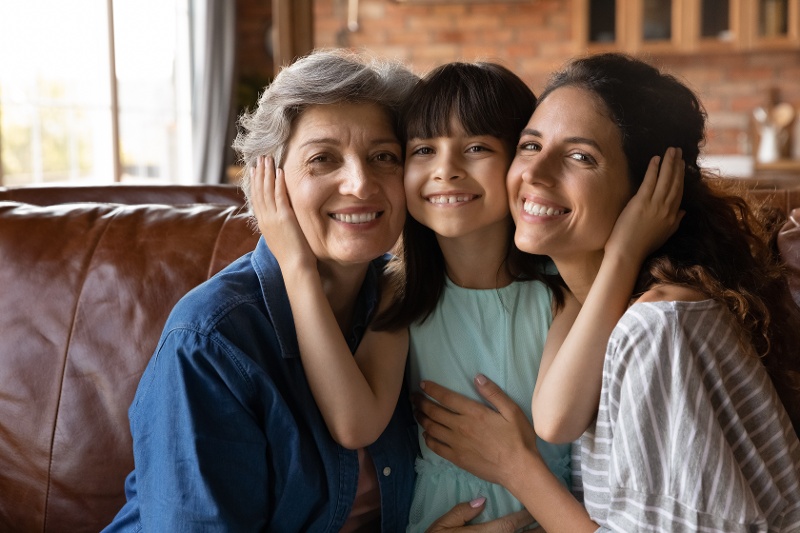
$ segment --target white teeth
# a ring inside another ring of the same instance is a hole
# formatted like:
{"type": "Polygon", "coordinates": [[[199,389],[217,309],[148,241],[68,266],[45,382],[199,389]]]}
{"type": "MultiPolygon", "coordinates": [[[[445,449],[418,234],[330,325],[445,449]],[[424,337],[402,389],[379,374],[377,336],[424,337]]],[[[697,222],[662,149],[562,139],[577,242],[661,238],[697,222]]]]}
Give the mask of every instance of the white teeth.
{"type": "Polygon", "coordinates": [[[378,214],[376,211],[371,213],[347,214],[339,214],[335,213],[331,215],[335,220],[347,223],[355,224],[366,223],[371,221],[377,218],[378,214]]]}
{"type": "Polygon", "coordinates": [[[563,214],[567,211],[546,206],[529,201],[524,201],[523,208],[526,213],[536,216],[548,216],[559,215],[563,214]]]}
{"type": "Polygon", "coordinates": [[[435,204],[452,204],[466,202],[471,200],[475,197],[472,195],[439,195],[435,196],[428,197],[428,202],[435,204]]]}

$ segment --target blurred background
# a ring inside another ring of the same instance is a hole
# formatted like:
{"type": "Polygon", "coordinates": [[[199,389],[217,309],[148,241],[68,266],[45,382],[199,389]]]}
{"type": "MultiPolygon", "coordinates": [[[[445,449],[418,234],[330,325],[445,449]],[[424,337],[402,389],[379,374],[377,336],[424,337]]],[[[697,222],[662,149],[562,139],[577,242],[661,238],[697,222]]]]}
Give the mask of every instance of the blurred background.
{"type": "Polygon", "coordinates": [[[129,182],[164,183],[235,183],[239,170],[230,147],[238,114],[255,105],[258,96],[281,66],[317,47],[347,47],[402,60],[420,74],[445,61],[482,59],[500,62],[518,73],[538,94],[552,71],[572,57],[611,49],[640,56],[678,76],[700,95],[710,116],[705,164],[732,177],[776,176],[800,182],[800,89],[800,0],[68,0],[0,0],[0,186],[129,182]]]}

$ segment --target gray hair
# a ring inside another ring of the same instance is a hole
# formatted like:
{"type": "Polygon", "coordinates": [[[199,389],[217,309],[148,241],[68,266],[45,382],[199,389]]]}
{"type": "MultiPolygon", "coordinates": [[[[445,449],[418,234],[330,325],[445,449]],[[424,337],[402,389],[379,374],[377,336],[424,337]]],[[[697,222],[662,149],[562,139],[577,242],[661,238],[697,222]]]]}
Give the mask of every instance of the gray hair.
{"type": "Polygon", "coordinates": [[[322,104],[351,103],[374,103],[384,107],[393,119],[396,128],[398,108],[419,78],[399,62],[377,59],[341,49],[317,50],[282,69],[260,97],[257,108],[252,112],[245,112],[239,118],[239,131],[232,147],[239,153],[244,167],[240,183],[249,204],[250,200],[250,172],[261,155],[272,155],[277,163],[282,165],[287,142],[291,134],[294,121],[309,106],[322,104]]]}

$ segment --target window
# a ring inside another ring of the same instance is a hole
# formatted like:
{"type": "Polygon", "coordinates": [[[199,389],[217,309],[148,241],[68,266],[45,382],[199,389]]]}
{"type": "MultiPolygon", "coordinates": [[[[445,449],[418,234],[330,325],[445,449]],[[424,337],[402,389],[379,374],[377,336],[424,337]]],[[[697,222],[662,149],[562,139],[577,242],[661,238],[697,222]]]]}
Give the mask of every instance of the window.
{"type": "Polygon", "coordinates": [[[188,11],[187,0],[17,0],[0,2],[0,186],[52,183],[91,184],[119,181],[176,182],[191,176],[191,99],[189,63],[188,11]]]}

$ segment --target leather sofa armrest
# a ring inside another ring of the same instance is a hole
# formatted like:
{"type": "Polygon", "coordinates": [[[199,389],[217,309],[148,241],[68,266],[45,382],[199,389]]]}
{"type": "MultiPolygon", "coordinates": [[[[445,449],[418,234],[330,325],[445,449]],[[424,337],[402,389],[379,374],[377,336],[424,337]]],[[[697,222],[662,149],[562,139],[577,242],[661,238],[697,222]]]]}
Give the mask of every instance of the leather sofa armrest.
{"type": "Polygon", "coordinates": [[[0,530],[31,531],[52,531],[98,531],[111,520],[124,502],[124,479],[134,466],[127,412],[142,372],[154,350],[169,311],[184,294],[254,247],[259,237],[237,205],[127,205],[104,203],[74,203],[45,206],[0,201],[0,464],[0,530]]]}

